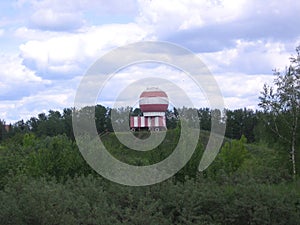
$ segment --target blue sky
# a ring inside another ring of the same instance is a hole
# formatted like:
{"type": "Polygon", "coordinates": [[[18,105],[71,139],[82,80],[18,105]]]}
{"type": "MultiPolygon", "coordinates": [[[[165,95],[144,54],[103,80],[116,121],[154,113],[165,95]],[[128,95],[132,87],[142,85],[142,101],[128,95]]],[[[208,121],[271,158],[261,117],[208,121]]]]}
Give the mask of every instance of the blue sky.
{"type": "MultiPolygon", "coordinates": [[[[10,122],[26,119],[51,109],[60,110],[74,105],[74,97],[82,76],[97,59],[114,48],[135,42],[148,40],[173,42],[196,53],[214,75],[224,97],[225,106],[230,109],[245,107],[257,109],[258,97],[264,83],[269,83],[273,80],[272,69],[277,68],[283,69],[289,63],[288,59],[295,51],[296,46],[300,44],[299,14],[300,10],[300,1],[258,0],[241,0],[237,1],[227,0],[139,0],[110,1],[98,0],[19,0],[15,1],[3,0],[0,5],[0,119],[10,122]]],[[[113,93],[135,81],[134,73],[147,74],[172,74],[179,79],[182,74],[163,65],[130,68],[111,81],[109,90],[113,93]]],[[[113,97],[108,93],[104,94],[103,104],[111,105],[113,97]]],[[[197,100],[198,92],[190,93],[197,100]]]]}

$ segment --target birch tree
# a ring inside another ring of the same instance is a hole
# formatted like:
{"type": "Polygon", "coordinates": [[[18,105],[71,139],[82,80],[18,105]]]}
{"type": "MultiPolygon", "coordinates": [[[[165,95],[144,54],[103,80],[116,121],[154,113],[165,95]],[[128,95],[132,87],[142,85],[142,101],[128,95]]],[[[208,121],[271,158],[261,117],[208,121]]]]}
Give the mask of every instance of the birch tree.
{"type": "Polygon", "coordinates": [[[267,122],[267,127],[284,143],[290,155],[292,166],[292,171],[294,178],[297,172],[296,163],[296,153],[299,152],[299,138],[300,102],[300,46],[296,48],[296,56],[290,57],[290,66],[286,68],[284,72],[280,72],[279,70],[274,70],[275,80],[274,78],[273,86],[269,86],[265,84],[261,93],[259,106],[264,110],[267,122]]]}

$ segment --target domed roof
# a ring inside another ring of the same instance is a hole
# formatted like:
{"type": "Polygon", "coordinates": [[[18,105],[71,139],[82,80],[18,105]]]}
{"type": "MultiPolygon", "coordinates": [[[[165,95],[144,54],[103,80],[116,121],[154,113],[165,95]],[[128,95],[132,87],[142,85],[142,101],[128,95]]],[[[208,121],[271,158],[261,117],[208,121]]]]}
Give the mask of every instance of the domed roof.
{"type": "Polygon", "coordinates": [[[147,88],[145,91],[141,93],[139,102],[141,111],[144,112],[164,112],[167,110],[168,106],[169,103],[167,94],[165,92],[158,88],[154,87],[150,88],[147,88]]]}

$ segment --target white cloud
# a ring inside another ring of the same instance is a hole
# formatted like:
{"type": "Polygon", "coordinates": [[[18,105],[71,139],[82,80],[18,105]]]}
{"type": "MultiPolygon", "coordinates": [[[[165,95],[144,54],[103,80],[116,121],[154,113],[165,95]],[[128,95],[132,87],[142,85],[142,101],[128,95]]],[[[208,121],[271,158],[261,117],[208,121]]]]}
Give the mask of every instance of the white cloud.
{"type": "MultiPolygon", "coordinates": [[[[29,117],[40,112],[72,106],[74,94],[79,81],[77,76],[82,75],[96,59],[113,48],[137,41],[144,40],[162,40],[174,42],[192,50],[205,62],[216,77],[228,108],[257,107],[258,96],[264,82],[269,82],[274,78],[271,76],[273,68],[283,68],[287,65],[290,54],[294,52],[295,44],[299,40],[300,34],[298,27],[300,2],[272,0],[235,1],[229,0],[171,0],[161,1],[157,0],[145,1],[125,0],[127,1],[83,0],[19,0],[16,4],[19,13],[18,18],[9,18],[10,23],[5,23],[4,30],[0,30],[0,36],[9,36],[13,30],[12,37],[22,41],[20,48],[20,57],[4,55],[0,57],[0,118],[6,118],[11,121],[29,117]],[[125,21],[114,19],[124,15],[128,17],[125,21]],[[112,23],[117,20],[120,24],[112,23]]],[[[173,70],[169,70],[165,67],[151,68],[132,68],[125,71],[121,71],[121,75],[108,84],[104,101],[111,105],[115,99],[111,94],[117,94],[120,89],[146,74],[166,74],[190,93],[195,102],[200,102],[199,107],[206,104],[193,85],[180,79],[182,74],[173,70]]]]}
{"type": "Polygon", "coordinates": [[[86,96],[81,96],[80,100],[82,105],[89,105],[96,100],[96,96],[91,96],[91,93],[96,93],[101,89],[101,93],[98,97],[98,103],[108,107],[112,107],[116,104],[119,107],[131,106],[135,107],[140,93],[146,89],[146,88],[156,86],[166,91],[170,99],[172,106],[180,107],[184,106],[191,107],[191,104],[186,101],[182,92],[188,97],[195,107],[209,107],[209,104],[204,93],[202,91],[187,74],[171,66],[159,63],[148,63],[144,63],[131,65],[119,71],[111,77],[105,82],[98,77],[94,80],[85,84],[86,92],[81,93],[86,96]]]}
{"type": "Polygon", "coordinates": [[[49,111],[50,109],[55,110],[61,110],[67,106],[71,107],[68,101],[70,97],[70,94],[68,89],[64,90],[60,90],[59,93],[40,92],[34,95],[28,96],[23,98],[19,100],[7,101],[0,101],[0,118],[5,118],[6,123],[13,123],[22,119],[27,120],[34,116],[36,116],[40,113],[44,112],[45,113],[49,111]]]}
{"type": "Polygon", "coordinates": [[[56,12],[51,9],[42,9],[33,13],[30,20],[31,22],[31,26],[34,27],[44,30],[61,30],[65,31],[68,30],[72,30],[80,28],[84,23],[84,21],[80,13],[73,12],[73,13],[60,12],[56,12]]]}
{"type": "MultiPolygon", "coordinates": [[[[73,107],[74,99],[76,88],[81,78],[82,77],[75,77],[74,79],[63,81],[54,81],[48,86],[39,89],[35,87],[34,92],[27,96],[21,94],[18,99],[6,100],[0,100],[0,119],[4,118],[7,123],[13,123],[22,119],[27,120],[31,117],[36,116],[41,112],[47,113],[50,109],[55,110],[61,110],[64,108],[68,108],[73,107]]],[[[30,88],[30,85],[24,84],[26,88],[30,88]]]]}
{"type": "Polygon", "coordinates": [[[199,57],[208,65],[212,72],[216,73],[229,72],[240,72],[248,74],[267,73],[272,74],[272,70],[275,68],[283,68],[289,64],[290,52],[287,51],[285,44],[278,42],[255,40],[257,41],[249,41],[237,40],[235,47],[216,52],[207,53],[199,54],[199,57]]]}
{"type": "Polygon", "coordinates": [[[90,27],[80,33],[73,33],[62,35],[39,41],[30,41],[20,46],[21,54],[24,59],[24,63],[30,68],[37,71],[45,76],[63,77],[67,75],[81,74],[91,64],[104,53],[113,48],[137,41],[141,40],[147,36],[147,32],[135,24],[111,24],[111,25],[96,27],[90,27]]]}
{"type": "Polygon", "coordinates": [[[170,0],[164,1],[155,0],[151,1],[142,1],[138,1],[140,6],[140,13],[137,18],[137,22],[149,26],[160,36],[167,36],[171,33],[178,32],[176,31],[191,29],[210,25],[216,23],[220,24],[227,23],[236,19],[242,14],[245,0],[233,2],[229,0],[217,1],[192,1],[184,0],[174,1],[170,0]]]}
{"type": "Polygon", "coordinates": [[[234,47],[237,40],[254,41],[260,40],[287,43],[295,43],[295,40],[300,36],[300,32],[298,28],[300,16],[300,2],[270,0],[262,1],[258,0],[248,1],[244,0],[240,1],[223,0],[211,1],[207,0],[199,1],[186,1],[182,0],[174,1],[144,1],[139,1],[140,7],[140,13],[137,17],[137,23],[141,24],[152,32],[153,36],[160,40],[170,41],[184,46],[198,52],[212,52],[234,47]]]}
{"type": "Polygon", "coordinates": [[[22,59],[17,56],[13,55],[0,55],[0,85],[1,87],[0,92],[1,100],[6,99],[17,99],[23,96],[29,95],[32,91],[37,89],[42,88],[46,85],[52,83],[48,80],[44,80],[38,76],[32,71],[25,67],[22,63],[22,59]]]}
{"type": "Polygon", "coordinates": [[[64,0],[63,5],[60,0],[18,0],[15,5],[20,8],[24,7],[24,5],[28,4],[34,9],[48,9],[50,8],[56,11],[60,11],[71,12],[83,10],[96,10],[101,13],[106,12],[114,13],[119,12],[117,13],[124,12],[133,12],[136,8],[136,4],[135,0],[125,0],[121,2],[118,0],[113,0],[109,1],[103,0],[64,0]]]}
{"type": "MultiPolygon", "coordinates": [[[[91,15],[94,15],[94,17],[98,17],[102,15],[110,16],[122,14],[128,14],[133,12],[137,10],[137,5],[135,4],[135,0],[128,0],[120,2],[121,1],[115,0],[108,1],[102,0],[64,0],[63,3],[59,0],[20,0],[14,5],[20,9],[26,9],[30,12],[28,22],[31,28],[41,29],[39,30],[57,31],[76,30],[86,24],[86,17],[91,20],[91,15]]],[[[96,23],[101,21],[92,21],[96,23]]]]}
{"type": "Polygon", "coordinates": [[[5,33],[4,29],[0,29],[0,37],[3,36],[4,32],[5,33]]]}
{"type": "Polygon", "coordinates": [[[53,31],[44,31],[33,29],[23,26],[22,26],[15,29],[13,35],[15,37],[23,40],[23,42],[29,41],[30,40],[41,41],[46,40],[51,38],[56,37],[59,35],[65,35],[68,33],[66,32],[60,32],[60,33],[53,31]]]}
{"type": "Polygon", "coordinates": [[[273,76],[261,74],[249,75],[241,73],[222,73],[224,74],[219,74],[215,76],[220,88],[224,98],[226,107],[231,109],[236,108],[244,108],[244,107],[253,109],[257,109],[258,99],[259,95],[263,88],[264,82],[269,84],[273,81],[274,77],[273,76]]]}
{"type": "Polygon", "coordinates": [[[1,74],[1,81],[4,82],[8,82],[13,80],[15,82],[30,82],[28,81],[39,82],[43,80],[40,77],[36,76],[34,72],[29,70],[23,65],[22,66],[21,61],[23,59],[16,57],[18,56],[10,55],[12,56],[5,55],[1,55],[1,62],[0,66],[1,74]]]}
{"type": "MultiPolygon", "coordinates": [[[[15,122],[15,120],[11,121],[9,118],[11,114],[11,111],[14,110],[14,103],[11,101],[0,101],[0,119],[3,120],[4,118],[5,122],[15,122]]],[[[18,116],[19,118],[19,115],[18,116]]]]}
{"type": "MultiPolygon", "coordinates": [[[[117,73],[106,83],[98,100],[98,103],[106,106],[111,107],[115,104],[118,106],[131,106],[136,107],[139,105],[132,105],[132,103],[136,103],[139,95],[142,91],[153,84],[154,84],[167,92],[171,100],[175,100],[180,105],[174,105],[177,107],[187,106],[185,101],[178,91],[178,90],[159,79],[165,79],[175,84],[181,88],[193,102],[194,106],[198,108],[207,107],[211,107],[205,93],[200,86],[200,88],[183,72],[163,64],[152,64],[152,66],[145,64],[131,66],[117,73]],[[127,92],[121,92],[126,89],[127,87],[127,92]],[[152,78],[149,80],[145,80],[145,78],[152,78]]],[[[258,109],[259,96],[265,82],[266,83],[271,84],[274,78],[274,77],[267,74],[254,74],[250,75],[243,73],[231,72],[233,73],[221,73],[214,76],[222,94],[225,103],[225,107],[230,109],[243,108],[258,109]]]]}

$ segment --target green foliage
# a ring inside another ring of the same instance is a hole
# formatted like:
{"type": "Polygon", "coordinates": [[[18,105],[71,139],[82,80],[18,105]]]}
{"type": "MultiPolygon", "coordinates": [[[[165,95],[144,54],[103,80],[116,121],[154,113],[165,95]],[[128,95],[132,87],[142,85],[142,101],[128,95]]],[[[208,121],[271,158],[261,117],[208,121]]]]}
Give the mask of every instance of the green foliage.
{"type": "Polygon", "coordinates": [[[238,172],[238,176],[256,183],[261,183],[276,184],[284,182],[290,182],[292,178],[287,165],[288,161],[283,158],[281,154],[277,151],[261,145],[260,146],[251,144],[253,145],[246,145],[249,152],[249,157],[247,158],[238,172]]]}
{"type": "MultiPolygon", "coordinates": [[[[260,120],[267,114],[245,110],[226,111],[228,125],[226,135],[237,139],[232,140],[226,139],[222,148],[213,164],[202,173],[196,171],[209,138],[209,131],[201,131],[197,147],[189,162],[172,178],[162,183],[145,187],[128,187],[109,182],[94,172],[84,160],[77,147],[72,132],[72,109],[66,109],[61,113],[50,110],[48,115],[42,113],[26,122],[20,121],[13,126],[13,130],[0,144],[0,224],[31,224],[82,224],[129,224],[178,224],[215,224],[245,225],[283,224],[296,225],[300,220],[300,182],[292,179],[288,170],[289,158],[279,150],[283,145],[272,134],[265,145],[267,135],[264,131],[264,126],[260,120]],[[270,139],[275,144],[270,146],[270,139]]],[[[180,111],[168,112],[169,125],[165,140],[154,150],[143,152],[130,150],[119,141],[114,133],[106,132],[111,130],[110,116],[111,110],[102,106],[95,106],[95,115],[96,127],[105,146],[114,157],[129,164],[142,166],[154,164],[168,157],[177,145],[180,137],[181,125],[178,121],[178,115],[180,111]]],[[[209,130],[212,116],[210,109],[202,109],[198,111],[201,129],[209,130]]],[[[142,139],[150,135],[147,131],[134,134],[142,139]]],[[[91,108],[87,107],[79,113],[90,113],[91,108]]],[[[186,149],[190,147],[189,140],[185,140],[186,149]]],[[[221,120],[221,112],[214,114],[221,120]]],[[[199,122],[196,117],[191,122],[199,122]]]]}
{"type": "Polygon", "coordinates": [[[46,176],[55,177],[58,179],[64,179],[68,176],[74,177],[77,174],[84,174],[89,171],[88,167],[80,154],[78,149],[75,144],[71,141],[65,136],[46,137],[45,139],[41,139],[31,142],[29,146],[28,145],[28,137],[24,136],[24,147],[31,147],[34,150],[29,153],[24,162],[24,172],[29,175],[37,177],[46,176]]]}
{"type": "Polygon", "coordinates": [[[252,110],[244,108],[245,109],[227,110],[226,113],[226,134],[225,132],[226,137],[228,137],[232,139],[240,139],[243,134],[246,137],[248,142],[254,142],[255,140],[254,129],[258,122],[257,117],[257,111],[256,113],[252,110]]]}
{"type": "Polygon", "coordinates": [[[214,176],[223,172],[225,172],[225,174],[229,176],[236,172],[243,164],[245,161],[249,156],[249,154],[247,150],[245,145],[247,141],[247,140],[243,134],[240,140],[233,140],[230,142],[226,142],[222,148],[216,159],[213,163],[208,173],[210,173],[214,176]]]}
{"type": "Polygon", "coordinates": [[[69,139],[65,135],[61,135],[53,137],[39,138],[32,133],[28,133],[13,139],[4,146],[0,148],[0,188],[4,186],[9,180],[11,176],[15,176],[18,174],[27,174],[28,176],[39,177],[55,177],[56,179],[63,180],[76,175],[91,173],[91,170],[82,157],[75,143],[69,139]]]}
{"type": "Polygon", "coordinates": [[[1,147],[0,150],[0,189],[2,189],[11,178],[11,176],[14,176],[17,172],[21,166],[23,159],[22,155],[20,151],[14,149],[10,149],[6,147],[1,147]]]}
{"type": "Polygon", "coordinates": [[[114,224],[178,224],[203,224],[242,225],[246,224],[257,225],[279,225],[284,224],[297,225],[300,219],[300,199],[299,182],[291,185],[278,185],[274,186],[258,184],[219,185],[207,180],[189,180],[183,184],[166,181],[160,184],[147,187],[128,187],[110,183],[99,177],[76,177],[68,180],[63,184],[54,180],[34,179],[25,176],[21,176],[12,180],[0,194],[0,223],[4,225],[9,224],[28,224],[32,225],[39,224],[103,224],[107,225],[114,224]]]}
{"type": "Polygon", "coordinates": [[[243,134],[240,140],[233,140],[231,143],[227,142],[225,144],[222,148],[219,156],[224,169],[227,174],[231,174],[239,169],[244,162],[247,157],[248,153],[245,146],[247,140],[243,134]]]}
{"type": "Polygon", "coordinates": [[[96,187],[94,181],[88,178],[81,180],[74,180],[65,185],[56,182],[52,180],[48,180],[40,179],[36,180],[25,177],[21,177],[7,186],[6,190],[0,193],[1,202],[0,205],[0,223],[4,225],[7,224],[28,224],[32,225],[47,224],[114,224],[114,219],[108,217],[108,207],[104,204],[106,198],[101,190],[101,187],[96,187]],[[87,195],[93,194],[93,200],[87,195]],[[2,200],[5,200],[6,205],[4,205],[2,200]]]}
{"type": "Polygon", "coordinates": [[[265,84],[261,93],[259,106],[265,111],[261,119],[264,119],[269,132],[272,132],[274,136],[278,139],[277,143],[285,147],[291,158],[291,170],[294,177],[296,176],[298,168],[297,164],[300,164],[300,161],[296,157],[298,151],[299,153],[300,143],[299,141],[300,137],[300,87],[300,46],[296,47],[297,57],[290,57],[290,66],[282,73],[276,69],[274,72],[275,78],[273,82],[273,86],[269,86],[265,84]]]}

